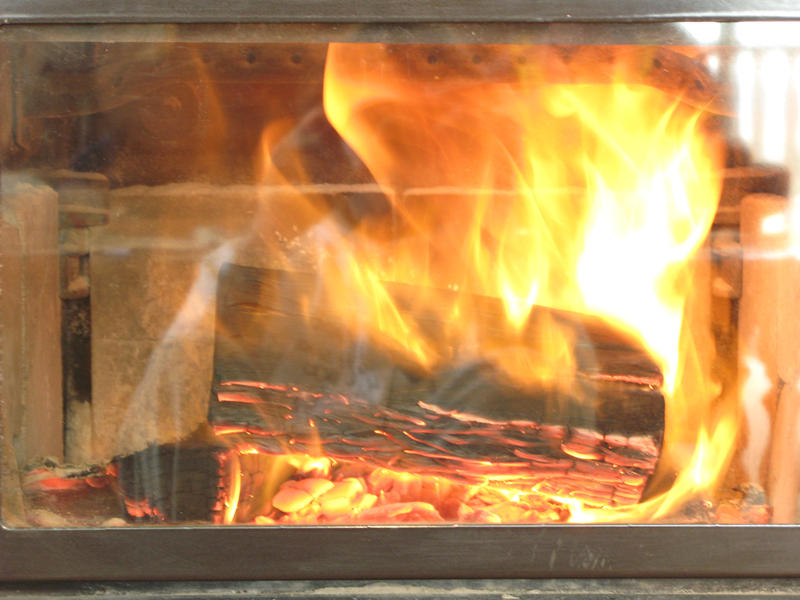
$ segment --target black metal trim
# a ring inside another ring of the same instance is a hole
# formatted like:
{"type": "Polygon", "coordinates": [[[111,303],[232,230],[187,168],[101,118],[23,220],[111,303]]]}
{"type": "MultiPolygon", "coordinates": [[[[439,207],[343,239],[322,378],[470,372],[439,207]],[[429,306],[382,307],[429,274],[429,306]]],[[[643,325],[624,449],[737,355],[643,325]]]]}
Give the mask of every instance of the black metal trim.
{"type": "Polygon", "coordinates": [[[669,22],[583,23],[533,23],[527,22],[505,23],[448,23],[345,23],[198,23],[171,25],[154,23],[122,24],[107,24],[67,23],[42,25],[17,23],[0,29],[0,38],[10,43],[18,42],[139,43],[143,41],[165,43],[245,43],[249,44],[282,43],[319,43],[342,42],[445,44],[449,43],[488,44],[602,44],[686,45],[691,42],[680,28],[669,22]]]}
{"type": "MultiPolygon", "coordinates": [[[[800,526],[695,526],[683,525],[509,526],[402,526],[262,528],[168,527],[58,530],[54,529],[0,529],[0,581],[134,580],[293,579],[512,578],[549,577],[769,577],[800,576],[800,526]]],[[[774,20],[800,19],[800,4],[795,0],[621,0],[606,2],[586,0],[346,0],[206,0],[118,0],[0,0],[0,23],[284,23],[603,22],[659,22],[701,20],[774,20]]]]}
{"type": "Polygon", "coordinates": [[[424,0],[229,0],[222,2],[211,0],[175,0],[168,2],[155,0],[0,0],[0,21],[8,23],[234,23],[243,22],[362,23],[417,22],[538,22],[593,21],[613,22],[640,21],[795,19],[800,18],[800,4],[794,0],[617,0],[610,2],[587,0],[441,0],[435,2],[424,0]]]}
{"type": "Polygon", "coordinates": [[[799,526],[578,525],[530,526],[475,526],[390,526],[277,528],[233,527],[167,527],[66,530],[3,530],[0,534],[0,581],[93,580],[147,580],[365,579],[619,577],[780,577],[800,575],[800,556],[797,551],[799,526]]]}

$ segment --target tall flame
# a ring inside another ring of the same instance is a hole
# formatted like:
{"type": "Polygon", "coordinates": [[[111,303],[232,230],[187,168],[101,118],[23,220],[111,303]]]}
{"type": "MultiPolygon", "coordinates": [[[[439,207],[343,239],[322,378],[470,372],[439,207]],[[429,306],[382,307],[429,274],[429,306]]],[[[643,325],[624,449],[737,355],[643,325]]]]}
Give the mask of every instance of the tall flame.
{"type": "Polygon", "coordinates": [[[735,425],[733,416],[713,417],[719,391],[709,374],[713,347],[703,306],[705,290],[693,282],[706,264],[695,259],[712,225],[720,192],[720,140],[711,127],[706,107],[679,87],[654,84],[641,56],[653,58],[646,50],[607,49],[594,61],[591,52],[565,52],[554,48],[397,46],[372,44],[332,44],[329,49],[324,84],[324,109],[329,121],[369,169],[391,203],[390,210],[365,217],[352,228],[327,230],[319,265],[333,310],[344,320],[424,370],[453,359],[453,352],[490,361],[511,379],[523,383],[557,384],[573,368],[570,335],[555,322],[540,322],[536,349],[521,338],[535,304],[599,316],[640,339],[661,367],[668,406],[664,469],[687,464],[669,494],[624,513],[593,515],[580,510],[581,520],[603,520],[661,514],[680,498],[713,486],[729,457],[735,425]],[[467,299],[476,293],[501,299],[507,328],[521,337],[519,344],[495,345],[478,335],[481,317],[467,299]],[[400,308],[385,286],[386,281],[415,284],[414,312],[436,315],[446,331],[434,339],[400,308]]]}

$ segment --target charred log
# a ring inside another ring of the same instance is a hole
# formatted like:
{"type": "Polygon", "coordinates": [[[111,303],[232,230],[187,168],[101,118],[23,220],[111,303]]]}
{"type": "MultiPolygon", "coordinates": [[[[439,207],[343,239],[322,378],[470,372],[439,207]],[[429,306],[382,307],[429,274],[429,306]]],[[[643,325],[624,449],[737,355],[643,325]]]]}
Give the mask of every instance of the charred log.
{"type": "Polygon", "coordinates": [[[654,470],[660,451],[660,438],[650,435],[625,436],[618,434],[604,435],[595,430],[537,423],[530,421],[498,422],[421,403],[400,411],[335,394],[322,394],[252,382],[225,382],[217,388],[216,401],[212,401],[210,418],[218,434],[235,445],[273,454],[304,453],[427,475],[439,476],[468,483],[507,482],[510,486],[535,487],[545,493],[576,498],[596,506],[628,505],[639,501],[648,478],[654,470]]]}
{"type": "MultiPolygon", "coordinates": [[[[509,381],[486,361],[449,362],[434,372],[425,371],[366,334],[360,335],[347,328],[324,302],[313,303],[319,292],[319,281],[311,274],[226,265],[220,273],[214,367],[214,381],[259,381],[323,393],[338,393],[373,404],[401,410],[423,403],[499,421],[527,420],[539,423],[592,429],[602,434],[649,435],[659,442],[664,423],[664,401],[659,389],[662,379],[659,369],[638,342],[600,320],[581,315],[539,307],[531,315],[522,342],[536,354],[541,324],[554,323],[565,330],[572,341],[575,369],[561,375],[557,386],[520,386],[509,381]]],[[[505,315],[498,299],[472,295],[473,310],[479,315],[476,337],[493,347],[520,346],[520,341],[504,329],[505,315]]],[[[417,324],[434,343],[441,342],[446,324],[414,304],[421,291],[414,286],[396,284],[386,286],[399,309],[417,324]]],[[[444,304],[452,299],[453,292],[436,289],[444,304]]]]}
{"type": "Polygon", "coordinates": [[[171,444],[149,447],[141,451],[115,460],[113,464],[117,474],[119,491],[127,517],[133,520],[158,521],[210,521],[221,522],[226,500],[226,484],[229,478],[229,456],[226,448],[217,444],[198,443],[194,444],[171,444]]]}
{"type": "MultiPolygon", "coordinates": [[[[566,384],[550,389],[522,389],[504,380],[490,364],[481,362],[448,366],[435,373],[423,372],[365,337],[354,337],[323,304],[309,314],[307,300],[317,282],[312,275],[226,265],[220,277],[214,383],[208,418],[217,433],[217,441],[156,446],[115,461],[121,491],[129,518],[176,521],[220,521],[227,502],[226,483],[236,462],[234,449],[254,449],[262,455],[305,454],[322,455],[345,464],[362,464],[367,471],[383,467],[470,484],[496,481],[553,496],[572,497],[592,506],[621,506],[638,502],[659,457],[663,429],[664,407],[659,369],[637,343],[601,322],[562,312],[542,309],[532,316],[528,334],[535,339],[538,320],[551,318],[572,331],[576,368],[566,384]]],[[[501,308],[493,299],[474,297],[485,335],[503,341],[501,308]]],[[[434,336],[441,325],[433,316],[415,312],[413,286],[390,286],[394,299],[434,336]]],[[[375,509],[381,516],[387,509],[381,505],[375,509]]]]}

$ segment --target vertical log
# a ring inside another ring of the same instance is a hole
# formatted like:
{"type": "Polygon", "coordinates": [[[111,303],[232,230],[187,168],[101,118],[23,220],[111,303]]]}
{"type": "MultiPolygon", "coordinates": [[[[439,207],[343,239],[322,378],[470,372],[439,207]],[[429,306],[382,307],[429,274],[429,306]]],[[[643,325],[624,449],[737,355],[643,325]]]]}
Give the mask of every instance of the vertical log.
{"type": "Polygon", "coordinates": [[[778,335],[776,356],[779,381],[778,401],[772,431],[768,489],[773,506],[775,522],[788,523],[797,521],[797,505],[800,488],[800,440],[798,436],[798,417],[800,413],[800,317],[797,312],[800,305],[800,256],[797,235],[792,226],[790,204],[785,211],[786,225],[784,235],[784,247],[779,259],[780,276],[778,293],[776,298],[778,335]]]}
{"type": "Polygon", "coordinates": [[[800,339],[800,320],[797,316],[797,307],[800,300],[800,262],[792,253],[791,225],[788,200],[784,197],[765,194],[754,194],[743,199],[741,215],[741,238],[743,253],[742,293],[739,316],[740,392],[747,423],[749,440],[742,456],[750,479],[766,484],[776,521],[790,522],[795,520],[798,483],[798,451],[796,422],[800,400],[799,390],[800,362],[797,346],[800,339]]]}
{"type": "Polygon", "coordinates": [[[0,219],[0,375],[0,466],[0,507],[3,523],[12,526],[21,524],[23,512],[21,491],[14,443],[21,433],[22,363],[22,329],[18,311],[21,297],[21,251],[18,230],[0,219]]]}
{"type": "Polygon", "coordinates": [[[20,296],[15,303],[15,313],[21,324],[21,394],[17,400],[21,409],[22,441],[17,447],[19,461],[24,462],[36,456],[52,456],[61,459],[63,452],[60,332],[60,312],[58,262],[58,196],[50,187],[21,183],[3,191],[3,218],[18,229],[20,241],[21,263],[20,296]]]}
{"type": "Polygon", "coordinates": [[[797,498],[800,487],[800,474],[798,470],[798,457],[800,457],[800,444],[798,440],[798,418],[800,414],[800,390],[796,381],[793,385],[783,384],[777,395],[777,406],[772,431],[768,473],[768,491],[773,510],[773,523],[794,523],[797,518],[797,498]]]}
{"type": "Polygon", "coordinates": [[[111,214],[123,216],[111,219],[107,226],[90,228],[90,264],[92,331],[92,460],[105,460],[144,449],[149,443],[168,443],[186,438],[205,421],[211,385],[217,262],[233,250],[233,242],[250,231],[257,193],[255,188],[185,184],[151,188],[136,187],[116,190],[109,197],[111,214]]]}
{"type": "Polygon", "coordinates": [[[0,380],[0,398],[4,407],[3,420],[3,436],[9,442],[19,442],[22,430],[23,391],[22,382],[22,358],[23,354],[22,323],[19,315],[22,301],[22,251],[18,229],[0,219],[0,343],[0,372],[2,376],[0,380]]]}

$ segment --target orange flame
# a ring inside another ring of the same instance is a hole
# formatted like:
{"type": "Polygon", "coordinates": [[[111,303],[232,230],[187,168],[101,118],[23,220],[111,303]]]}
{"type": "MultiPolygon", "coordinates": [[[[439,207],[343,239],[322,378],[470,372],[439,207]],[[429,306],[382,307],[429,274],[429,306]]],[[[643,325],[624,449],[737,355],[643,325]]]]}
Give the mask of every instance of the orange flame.
{"type": "Polygon", "coordinates": [[[657,84],[642,62],[653,50],[605,49],[600,60],[591,60],[592,50],[569,52],[551,47],[437,47],[334,43],[329,49],[324,82],[324,108],[329,121],[369,169],[391,204],[391,210],[364,218],[352,228],[327,228],[318,265],[332,310],[345,322],[424,370],[454,359],[487,359],[515,382],[558,386],[575,366],[571,340],[567,331],[547,318],[538,324],[535,348],[521,337],[535,305],[599,316],[639,338],[662,368],[667,409],[665,470],[685,464],[670,492],[636,508],[595,514],[575,505],[573,512],[582,522],[660,516],[682,498],[711,488],[729,460],[737,423],[734,416],[712,417],[719,390],[709,374],[714,349],[702,303],[706,290],[694,284],[706,263],[695,260],[713,222],[720,191],[721,143],[710,124],[708,107],[679,88],[657,84]],[[469,298],[477,294],[501,299],[508,337],[499,342],[479,334],[483,317],[469,298]],[[413,311],[400,309],[386,282],[414,284],[413,311]],[[444,329],[432,336],[413,315],[434,315],[444,329]]]}

